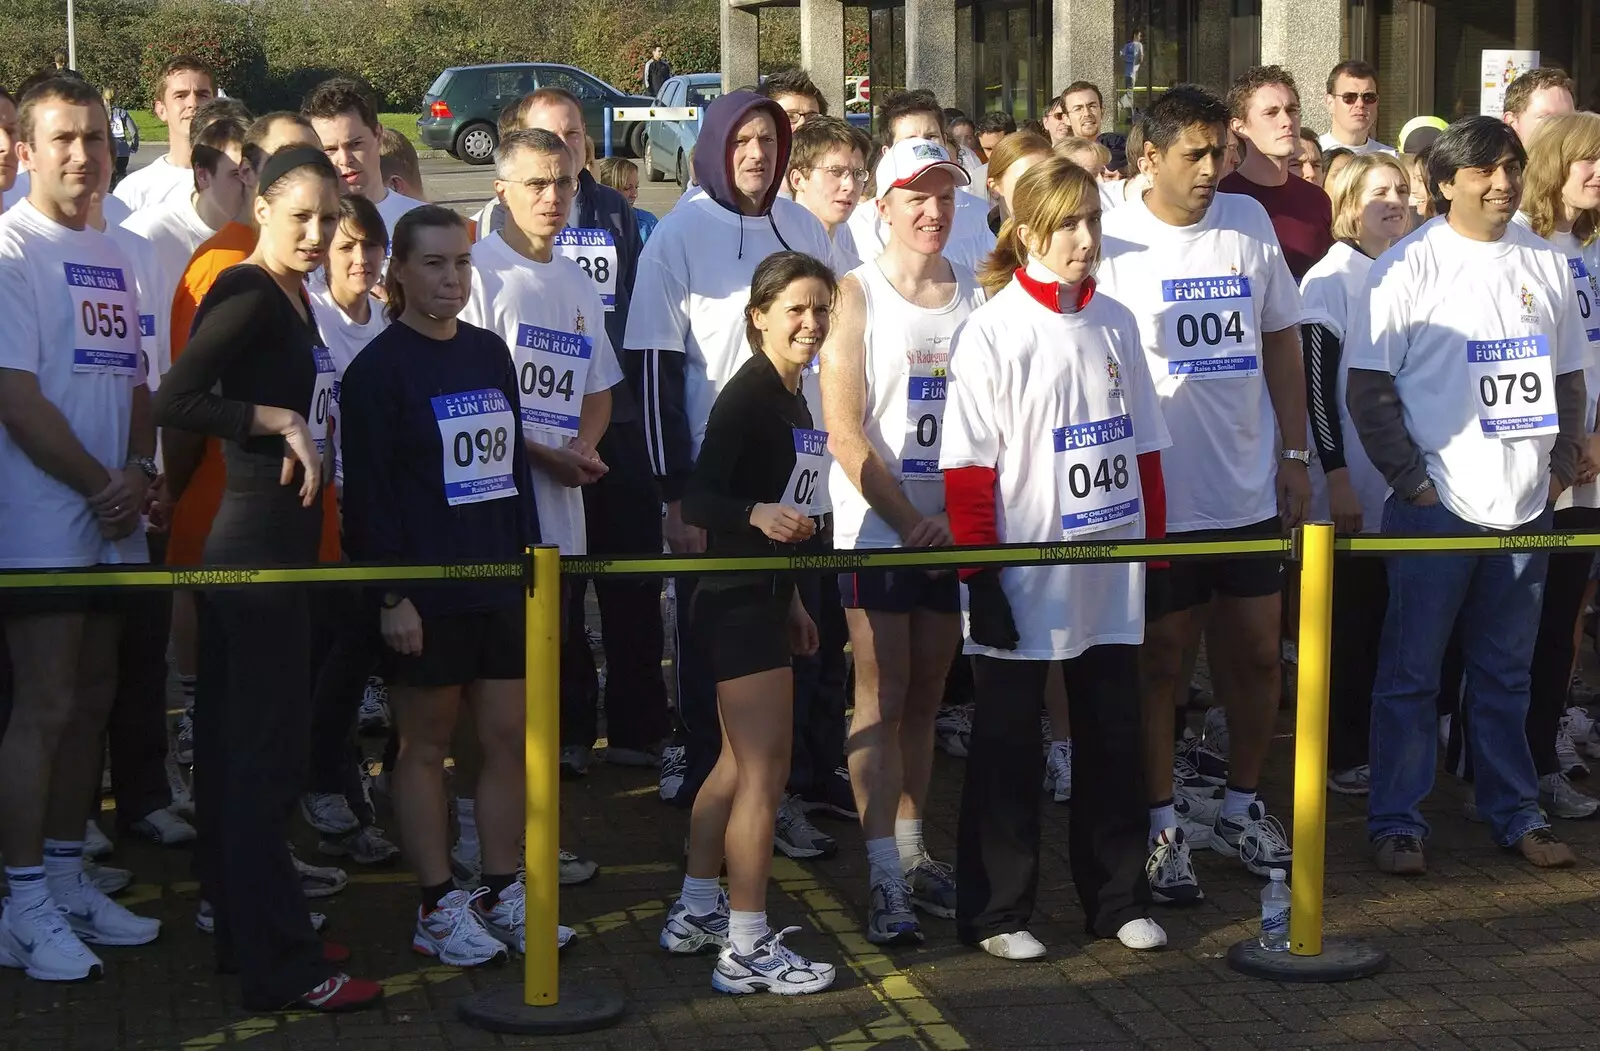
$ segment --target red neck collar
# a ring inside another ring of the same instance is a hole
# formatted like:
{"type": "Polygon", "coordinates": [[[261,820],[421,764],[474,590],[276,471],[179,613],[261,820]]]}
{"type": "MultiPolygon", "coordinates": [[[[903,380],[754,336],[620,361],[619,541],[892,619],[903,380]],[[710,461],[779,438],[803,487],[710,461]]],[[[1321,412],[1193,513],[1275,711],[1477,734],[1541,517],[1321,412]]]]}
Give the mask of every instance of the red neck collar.
{"type": "MultiPolygon", "coordinates": [[[[1027,274],[1024,268],[1018,268],[1014,273],[1014,277],[1031,297],[1051,311],[1057,313],[1064,313],[1060,305],[1062,285],[1057,281],[1042,281],[1027,274]]],[[[1093,297],[1096,287],[1093,276],[1085,279],[1079,287],[1075,311],[1082,311],[1093,297]]]]}

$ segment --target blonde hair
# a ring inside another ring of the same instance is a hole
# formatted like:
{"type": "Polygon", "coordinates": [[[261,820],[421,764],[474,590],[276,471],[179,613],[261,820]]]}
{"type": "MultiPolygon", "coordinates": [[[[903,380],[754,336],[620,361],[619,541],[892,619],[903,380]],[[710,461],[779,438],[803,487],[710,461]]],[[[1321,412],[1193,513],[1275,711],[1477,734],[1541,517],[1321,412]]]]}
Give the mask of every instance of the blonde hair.
{"type": "Polygon", "coordinates": [[[1335,239],[1343,241],[1359,241],[1361,236],[1361,218],[1364,206],[1362,198],[1368,174],[1378,168],[1388,168],[1400,174],[1410,188],[1411,176],[1406,167],[1392,155],[1379,152],[1353,155],[1327,182],[1326,189],[1332,205],[1332,233],[1335,239]]]}
{"type": "Polygon", "coordinates": [[[1111,151],[1101,143],[1079,137],[1069,137],[1054,146],[1055,154],[1073,161],[1091,172],[1104,169],[1110,165],[1111,151]],[[1084,162],[1085,153],[1096,162],[1095,168],[1084,162]]]}
{"type": "Polygon", "coordinates": [[[995,248],[980,268],[978,278],[988,295],[993,296],[1012,280],[1014,272],[1026,264],[1028,249],[1019,232],[1019,227],[1027,227],[1036,237],[1043,234],[1047,240],[1070,219],[1081,214],[1090,206],[1099,207],[1099,188],[1094,176],[1064,156],[1054,156],[1029,169],[1018,182],[1013,196],[1014,210],[1001,227],[995,248]]]}
{"type": "Polygon", "coordinates": [[[1049,140],[1031,131],[1018,131],[1007,135],[990,151],[986,177],[995,187],[999,186],[1006,171],[1018,161],[1031,156],[1049,156],[1052,150],[1049,140]]]}
{"type": "MultiPolygon", "coordinates": [[[[1545,119],[1528,150],[1522,207],[1534,232],[1547,239],[1555,232],[1558,218],[1563,211],[1562,191],[1573,163],[1584,160],[1600,160],[1600,114],[1581,112],[1545,119]]],[[[1600,232],[1600,210],[1590,209],[1579,213],[1572,226],[1572,234],[1585,246],[1593,243],[1600,232]]]]}

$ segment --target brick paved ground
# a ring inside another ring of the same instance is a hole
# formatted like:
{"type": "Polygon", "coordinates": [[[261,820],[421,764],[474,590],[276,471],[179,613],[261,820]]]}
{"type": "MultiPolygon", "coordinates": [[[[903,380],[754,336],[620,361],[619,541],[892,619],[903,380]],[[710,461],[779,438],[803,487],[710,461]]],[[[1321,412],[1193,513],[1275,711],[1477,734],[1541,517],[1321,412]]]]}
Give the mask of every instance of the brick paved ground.
{"type": "MultiPolygon", "coordinates": [[[[599,880],[563,894],[562,918],[583,933],[562,964],[566,978],[620,990],[629,1006],[622,1024],[600,1034],[540,1041],[537,1046],[598,1049],[1008,1048],[1328,1048],[1600,1048],[1591,992],[1600,976],[1600,825],[1561,824],[1584,860],[1577,870],[1544,874],[1503,853],[1461,815],[1464,787],[1444,776],[1431,805],[1430,875],[1410,883],[1379,876],[1366,860],[1359,802],[1330,798],[1327,916],[1329,932],[1361,937],[1389,949],[1394,963],[1378,978],[1337,986],[1286,986],[1238,977],[1221,958],[1231,943],[1252,934],[1260,882],[1209,851],[1196,859],[1209,899],[1195,911],[1158,913],[1172,941],[1163,953],[1138,955],[1084,938],[1065,859],[1067,807],[1049,804],[1041,914],[1032,928],[1053,950],[1042,964],[1009,964],[957,946],[950,922],[928,922],[929,945],[880,957],[857,935],[866,870],[854,829],[830,823],[846,847],[838,859],[809,864],[779,863],[773,923],[802,925],[796,948],[842,964],[838,986],[825,995],[793,999],[720,997],[709,989],[709,959],[667,959],[655,946],[660,916],[676,888],[685,817],[655,800],[650,774],[601,767],[586,780],[565,785],[563,843],[607,866],[599,880]]],[[[476,1032],[455,1021],[455,1002],[470,991],[519,980],[516,969],[467,975],[428,965],[408,950],[413,891],[403,872],[361,872],[348,890],[325,904],[337,937],[357,948],[358,973],[387,979],[389,995],[383,1010],[346,1017],[251,1017],[239,1009],[233,987],[212,974],[209,940],[195,931],[187,854],[129,843],[113,859],[140,874],[128,900],[169,924],[160,942],[145,949],[105,951],[109,974],[101,983],[64,988],[26,981],[18,972],[0,971],[0,1051],[130,1048],[366,1051],[535,1045],[476,1032]]],[[[949,856],[962,763],[940,756],[930,838],[937,853],[949,856]]],[[[1275,811],[1288,817],[1288,719],[1268,790],[1275,811]]]]}

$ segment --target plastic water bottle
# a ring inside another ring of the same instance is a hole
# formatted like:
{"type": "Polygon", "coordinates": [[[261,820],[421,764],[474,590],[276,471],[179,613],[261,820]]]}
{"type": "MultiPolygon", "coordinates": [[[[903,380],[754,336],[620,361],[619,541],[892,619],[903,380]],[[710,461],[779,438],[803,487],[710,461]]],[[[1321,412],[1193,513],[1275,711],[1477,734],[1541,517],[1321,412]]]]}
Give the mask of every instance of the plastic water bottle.
{"type": "Polygon", "coordinates": [[[1270,870],[1269,882],[1261,893],[1261,930],[1258,943],[1263,950],[1277,952],[1288,950],[1291,900],[1290,890],[1285,881],[1286,873],[1281,867],[1270,870]]]}

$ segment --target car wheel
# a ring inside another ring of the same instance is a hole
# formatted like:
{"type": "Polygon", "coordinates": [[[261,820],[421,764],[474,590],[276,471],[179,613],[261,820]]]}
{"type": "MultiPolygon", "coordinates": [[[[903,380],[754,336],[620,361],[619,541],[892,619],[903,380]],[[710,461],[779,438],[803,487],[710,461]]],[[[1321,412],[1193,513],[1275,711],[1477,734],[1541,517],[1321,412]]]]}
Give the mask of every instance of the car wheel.
{"type": "Polygon", "coordinates": [[[629,134],[626,147],[633,157],[638,158],[644,157],[647,146],[647,139],[644,123],[639,123],[634,125],[629,134]]]}
{"type": "Polygon", "coordinates": [[[675,178],[681,189],[687,190],[688,184],[684,153],[680,150],[677,155],[675,165],[675,178]]]}
{"type": "Polygon", "coordinates": [[[497,138],[494,128],[486,123],[470,124],[460,133],[456,141],[455,153],[466,163],[474,165],[485,165],[492,161],[497,138]]]}
{"type": "Polygon", "coordinates": [[[642,153],[644,177],[651,183],[662,182],[665,178],[665,174],[654,165],[654,146],[646,136],[642,153]]]}

